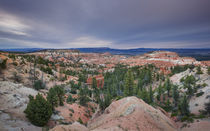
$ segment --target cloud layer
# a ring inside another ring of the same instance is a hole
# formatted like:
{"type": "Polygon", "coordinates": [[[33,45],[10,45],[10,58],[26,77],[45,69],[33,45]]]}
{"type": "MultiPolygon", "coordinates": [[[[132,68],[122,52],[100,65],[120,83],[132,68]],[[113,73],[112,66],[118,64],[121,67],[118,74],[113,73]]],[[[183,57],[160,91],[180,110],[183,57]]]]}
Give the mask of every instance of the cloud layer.
{"type": "Polygon", "coordinates": [[[170,47],[175,48],[210,48],[210,0],[136,0],[106,0],[102,1],[96,0],[35,0],[0,0],[0,48],[33,47],[73,48],[78,47],[101,47],[124,48],[149,47],[156,48],[166,48],[170,47]]]}

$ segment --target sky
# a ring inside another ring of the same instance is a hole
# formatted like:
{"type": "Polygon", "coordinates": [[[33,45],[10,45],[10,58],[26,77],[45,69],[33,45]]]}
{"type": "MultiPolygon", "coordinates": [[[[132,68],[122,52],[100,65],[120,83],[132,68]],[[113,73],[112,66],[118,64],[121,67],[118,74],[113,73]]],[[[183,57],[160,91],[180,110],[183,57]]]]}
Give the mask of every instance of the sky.
{"type": "Polygon", "coordinates": [[[133,48],[210,48],[210,0],[0,0],[0,48],[68,48],[91,47],[106,47],[122,49],[133,48]]]}

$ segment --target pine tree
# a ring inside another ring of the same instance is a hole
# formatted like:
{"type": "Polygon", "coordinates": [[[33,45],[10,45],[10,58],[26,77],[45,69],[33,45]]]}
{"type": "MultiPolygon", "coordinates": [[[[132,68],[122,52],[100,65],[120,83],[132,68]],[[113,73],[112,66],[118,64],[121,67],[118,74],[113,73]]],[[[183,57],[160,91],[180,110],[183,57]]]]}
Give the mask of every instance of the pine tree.
{"type": "Polygon", "coordinates": [[[64,89],[60,86],[57,85],[53,87],[55,90],[58,97],[60,107],[61,106],[65,105],[63,104],[64,98],[64,93],[65,95],[64,89]]]}
{"type": "Polygon", "coordinates": [[[192,96],[194,92],[194,88],[196,83],[196,80],[194,76],[190,75],[191,76],[187,76],[184,80],[182,77],[182,81],[185,89],[186,88],[188,89],[188,93],[187,91],[188,95],[192,96]]]}
{"type": "Polygon", "coordinates": [[[208,103],[205,103],[205,110],[206,114],[210,115],[210,98],[208,103]]]}
{"type": "Polygon", "coordinates": [[[134,82],[134,78],[132,73],[130,69],[129,69],[126,74],[125,77],[125,85],[124,94],[125,96],[129,96],[133,95],[134,82]]]}
{"type": "Polygon", "coordinates": [[[7,65],[6,66],[7,60],[7,59],[2,60],[4,61],[0,61],[0,71],[2,69],[6,69],[7,65]]]}
{"type": "Polygon", "coordinates": [[[144,102],[149,103],[149,96],[148,92],[144,87],[142,91],[139,90],[138,95],[138,97],[142,99],[144,102]]]}
{"type": "Polygon", "coordinates": [[[182,98],[182,101],[180,102],[179,109],[182,116],[188,116],[190,114],[188,101],[186,95],[182,98]]]}
{"type": "Polygon", "coordinates": [[[174,102],[176,108],[178,102],[179,96],[178,87],[177,86],[173,86],[173,93],[172,95],[174,102]]]}
{"type": "Polygon", "coordinates": [[[167,99],[167,101],[165,105],[165,108],[163,108],[167,111],[170,111],[171,109],[171,103],[169,99],[167,99]]]}
{"type": "Polygon", "coordinates": [[[134,84],[133,95],[135,95],[136,96],[138,92],[139,88],[138,90],[138,85],[136,84],[134,84]]]}
{"type": "Polygon", "coordinates": [[[200,66],[199,67],[198,65],[196,74],[203,74],[203,73],[200,66]]]}
{"type": "Polygon", "coordinates": [[[102,110],[106,110],[104,109],[109,106],[111,103],[111,97],[110,93],[109,93],[106,91],[103,96],[104,96],[104,99],[100,99],[99,105],[102,110]]]}
{"type": "Polygon", "coordinates": [[[170,96],[171,84],[169,79],[168,77],[164,85],[164,87],[165,87],[167,91],[168,97],[170,96]]]}
{"type": "Polygon", "coordinates": [[[38,94],[35,99],[31,96],[29,96],[30,101],[29,102],[25,111],[23,112],[25,113],[27,118],[29,119],[31,123],[37,126],[42,126],[46,125],[52,114],[52,110],[51,106],[48,101],[45,100],[42,95],[38,94]]]}
{"type": "Polygon", "coordinates": [[[150,86],[149,91],[149,102],[150,104],[153,103],[153,95],[152,86],[150,86]]]}
{"type": "Polygon", "coordinates": [[[44,89],[45,87],[45,85],[42,80],[36,80],[34,83],[33,87],[37,90],[44,89]]]}
{"type": "Polygon", "coordinates": [[[57,85],[55,86],[52,88],[51,87],[48,93],[47,99],[52,106],[52,109],[54,109],[54,107],[57,107],[59,103],[60,106],[63,106],[64,96],[65,93],[63,88],[60,86],[57,85]]]}
{"type": "Polygon", "coordinates": [[[55,109],[53,108],[58,106],[59,99],[56,92],[55,88],[50,88],[49,93],[48,91],[47,99],[50,104],[51,104],[52,110],[53,110],[55,109]]]}
{"type": "Polygon", "coordinates": [[[99,103],[100,96],[100,92],[98,88],[97,87],[97,82],[95,76],[92,80],[92,83],[93,95],[97,103],[98,101],[99,103]]]}
{"type": "Polygon", "coordinates": [[[138,89],[142,90],[143,86],[143,82],[140,78],[138,81],[138,89]]]}
{"type": "Polygon", "coordinates": [[[159,81],[159,77],[160,77],[158,72],[156,76],[156,81],[159,81]]]}
{"type": "Polygon", "coordinates": [[[157,100],[159,100],[159,102],[162,94],[162,89],[161,82],[158,88],[157,100]]]}
{"type": "Polygon", "coordinates": [[[79,96],[78,94],[79,98],[78,97],[80,105],[85,106],[88,104],[86,103],[90,101],[90,100],[87,94],[88,92],[88,88],[80,88],[79,91],[79,96]]]}
{"type": "Polygon", "coordinates": [[[210,67],[208,67],[208,75],[210,75],[210,67]]]}

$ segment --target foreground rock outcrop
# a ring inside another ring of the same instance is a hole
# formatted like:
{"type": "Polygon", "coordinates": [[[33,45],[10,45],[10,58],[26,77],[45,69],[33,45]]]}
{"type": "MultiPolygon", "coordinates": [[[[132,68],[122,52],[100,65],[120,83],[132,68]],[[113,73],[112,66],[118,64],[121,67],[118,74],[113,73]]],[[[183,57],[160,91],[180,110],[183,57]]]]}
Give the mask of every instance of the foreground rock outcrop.
{"type": "Polygon", "coordinates": [[[57,126],[51,131],[57,130],[61,131],[68,130],[75,130],[79,131],[84,130],[88,130],[101,131],[105,130],[112,131],[114,130],[119,131],[128,130],[155,131],[160,131],[158,130],[170,131],[177,130],[177,127],[175,123],[161,111],[158,109],[153,108],[153,107],[147,104],[142,100],[135,97],[127,97],[120,100],[114,102],[107,108],[106,109],[102,115],[98,115],[96,114],[89,122],[87,126],[87,128],[75,128],[81,126],[79,123],[70,125],[63,125],[57,126]]]}
{"type": "Polygon", "coordinates": [[[142,100],[135,97],[128,97],[122,99],[118,101],[113,102],[105,111],[105,113],[98,117],[92,119],[88,125],[88,128],[95,131],[100,130],[139,130],[143,131],[160,130],[164,130],[171,131],[176,130],[176,126],[175,123],[159,110],[154,108],[151,106],[147,104],[142,100]]]}
{"type": "Polygon", "coordinates": [[[79,124],[81,123],[75,122],[73,124],[69,125],[59,125],[50,130],[51,131],[88,131],[88,128],[83,125],[79,124]]]}
{"type": "Polygon", "coordinates": [[[25,114],[23,112],[25,109],[29,100],[28,96],[31,95],[35,96],[37,93],[38,92],[33,89],[25,87],[21,84],[17,84],[7,81],[0,81],[0,129],[1,131],[14,130],[24,130],[37,131],[41,131],[41,128],[33,125],[25,118],[25,114]]]}

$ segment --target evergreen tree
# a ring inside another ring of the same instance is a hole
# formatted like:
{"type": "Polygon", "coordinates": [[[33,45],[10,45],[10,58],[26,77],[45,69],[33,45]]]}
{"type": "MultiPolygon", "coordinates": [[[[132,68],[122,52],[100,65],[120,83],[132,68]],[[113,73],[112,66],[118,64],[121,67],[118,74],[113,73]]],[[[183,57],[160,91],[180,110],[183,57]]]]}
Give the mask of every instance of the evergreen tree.
{"type": "Polygon", "coordinates": [[[171,84],[169,79],[168,77],[164,85],[164,86],[167,91],[168,97],[170,96],[171,84]]]}
{"type": "Polygon", "coordinates": [[[44,89],[45,87],[45,85],[42,80],[36,80],[34,83],[33,87],[37,90],[44,89]]]}
{"type": "Polygon", "coordinates": [[[133,95],[135,95],[136,96],[138,92],[139,88],[138,90],[138,85],[136,84],[134,84],[133,95]]]}
{"type": "Polygon", "coordinates": [[[208,67],[208,73],[210,76],[210,67],[208,67]]]}
{"type": "Polygon", "coordinates": [[[150,104],[153,103],[153,95],[152,86],[150,86],[149,91],[149,102],[150,104]]]}
{"type": "Polygon", "coordinates": [[[104,95],[104,99],[100,99],[99,105],[102,110],[105,110],[107,106],[108,107],[111,103],[111,95],[109,93],[105,93],[104,95]]]}
{"type": "Polygon", "coordinates": [[[200,66],[199,67],[198,65],[196,74],[203,74],[203,73],[200,66]]]}
{"type": "Polygon", "coordinates": [[[190,114],[188,101],[186,96],[185,94],[181,101],[179,107],[180,112],[182,116],[188,116],[190,114]]]}
{"type": "Polygon", "coordinates": [[[92,89],[96,89],[97,87],[97,82],[95,77],[93,77],[92,82],[92,89]]]}
{"type": "Polygon", "coordinates": [[[149,96],[148,92],[144,87],[142,91],[139,90],[138,95],[139,99],[140,98],[147,103],[149,103],[149,96]]]}
{"type": "Polygon", "coordinates": [[[59,105],[61,106],[65,105],[63,104],[64,98],[64,93],[65,95],[64,89],[60,86],[57,85],[53,87],[57,95],[59,101],[59,105]]]}
{"type": "Polygon", "coordinates": [[[60,106],[63,106],[64,96],[65,93],[63,88],[60,86],[57,85],[55,86],[52,88],[51,87],[48,93],[47,99],[51,105],[52,107],[53,110],[55,106],[56,107],[57,107],[59,103],[60,106]]]}
{"type": "Polygon", "coordinates": [[[173,86],[173,94],[172,95],[175,106],[176,107],[179,99],[179,95],[178,88],[177,86],[173,86]]]}
{"type": "Polygon", "coordinates": [[[159,100],[159,102],[162,94],[162,89],[161,82],[158,88],[157,100],[159,100]]]}
{"type": "Polygon", "coordinates": [[[171,110],[172,106],[171,108],[171,103],[169,99],[168,98],[164,108],[167,112],[171,110]]]}
{"type": "Polygon", "coordinates": [[[59,99],[57,95],[57,93],[55,89],[56,88],[50,88],[47,96],[47,100],[51,105],[53,111],[55,106],[56,108],[58,105],[59,99]]]}
{"type": "Polygon", "coordinates": [[[160,78],[158,77],[160,77],[158,72],[156,76],[156,81],[159,81],[160,78]]]}
{"type": "Polygon", "coordinates": [[[142,90],[143,86],[143,82],[140,78],[138,81],[138,89],[142,90]]]}
{"type": "Polygon", "coordinates": [[[85,88],[80,88],[79,91],[79,98],[78,98],[80,105],[85,106],[88,104],[86,103],[90,101],[90,100],[87,94],[88,90],[88,88],[84,87],[85,88]]]}
{"type": "Polygon", "coordinates": [[[92,80],[92,86],[93,92],[96,102],[99,102],[100,96],[100,91],[97,87],[97,82],[95,76],[92,80]]]}
{"type": "Polygon", "coordinates": [[[124,94],[125,96],[129,96],[133,95],[134,81],[133,73],[132,73],[130,69],[129,69],[126,74],[125,77],[125,85],[124,94]]]}
{"type": "Polygon", "coordinates": [[[37,126],[42,126],[46,125],[52,114],[52,110],[51,106],[48,101],[45,100],[42,95],[38,94],[35,99],[31,96],[29,96],[30,101],[29,102],[25,111],[24,112],[31,123],[37,126]]]}
{"type": "Polygon", "coordinates": [[[205,110],[206,114],[210,115],[210,98],[208,103],[205,103],[205,110]]]}
{"type": "Polygon", "coordinates": [[[77,100],[71,97],[73,96],[69,95],[66,100],[66,102],[70,104],[76,101],[77,100]]]}
{"type": "Polygon", "coordinates": [[[4,61],[0,61],[0,71],[2,69],[6,69],[6,67],[7,59],[2,60],[4,61]]]}
{"type": "Polygon", "coordinates": [[[192,96],[194,92],[194,88],[196,83],[196,80],[194,76],[190,75],[191,76],[188,76],[184,79],[182,79],[182,82],[184,86],[184,88],[187,88],[188,90],[188,95],[192,96]]]}

